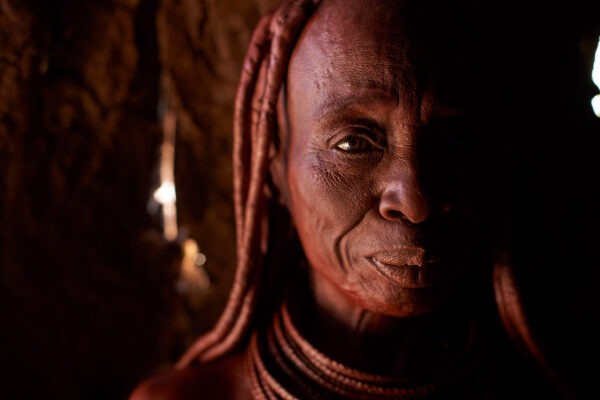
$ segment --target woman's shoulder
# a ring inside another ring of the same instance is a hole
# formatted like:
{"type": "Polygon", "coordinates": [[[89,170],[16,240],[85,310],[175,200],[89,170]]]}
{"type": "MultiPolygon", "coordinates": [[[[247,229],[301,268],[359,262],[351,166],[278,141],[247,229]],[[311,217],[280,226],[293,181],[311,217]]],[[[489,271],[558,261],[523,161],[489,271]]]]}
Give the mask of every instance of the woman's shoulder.
{"type": "Polygon", "coordinates": [[[128,400],[172,400],[199,399],[246,400],[252,398],[246,376],[246,361],[243,353],[235,353],[204,364],[188,366],[182,369],[175,369],[160,373],[142,382],[135,388],[128,400]]]}

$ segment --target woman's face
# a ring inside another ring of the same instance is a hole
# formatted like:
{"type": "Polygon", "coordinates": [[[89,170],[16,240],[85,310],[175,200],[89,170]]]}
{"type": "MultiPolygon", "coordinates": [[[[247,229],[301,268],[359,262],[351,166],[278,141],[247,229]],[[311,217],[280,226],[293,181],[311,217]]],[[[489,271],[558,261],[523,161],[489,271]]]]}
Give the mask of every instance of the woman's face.
{"type": "Polygon", "coordinates": [[[412,39],[424,44],[433,37],[419,36],[418,29],[405,29],[395,1],[354,1],[331,0],[324,2],[309,22],[296,45],[289,66],[287,84],[288,135],[284,139],[284,195],[309,263],[318,279],[325,279],[351,301],[368,310],[395,316],[410,316],[429,311],[445,300],[467,269],[472,268],[473,251],[481,237],[482,211],[479,206],[487,202],[482,189],[484,177],[478,140],[487,134],[484,126],[474,126],[474,115],[464,93],[457,96],[451,91],[465,79],[443,71],[460,71],[453,61],[456,54],[437,58],[434,65],[415,61],[413,54],[427,54],[411,47],[412,39]]]}

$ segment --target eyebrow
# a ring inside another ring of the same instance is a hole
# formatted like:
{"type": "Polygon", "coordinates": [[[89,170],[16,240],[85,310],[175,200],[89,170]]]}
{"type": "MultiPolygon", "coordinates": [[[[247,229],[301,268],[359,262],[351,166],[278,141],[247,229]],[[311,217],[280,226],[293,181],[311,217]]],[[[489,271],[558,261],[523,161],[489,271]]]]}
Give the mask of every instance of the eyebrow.
{"type": "Polygon", "coordinates": [[[399,100],[399,96],[396,90],[387,91],[378,89],[364,90],[358,89],[357,94],[352,94],[345,96],[332,98],[325,101],[316,108],[315,119],[323,123],[337,119],[341,116],[352,114],[374,104],[386,104],[396,106],[399,100]]]}
{"type": "MultiPolygon", "coordinates": [[[[352,95],[337,97],[324,102],[318,106],[314,118],[315,122],[321,127],[329,129],[341,121],[369,126],[373,128],[383,129],[386,122],[377,117],[377,113],[369,112],[368,107],[374,104],[388,105],[394,107],[398,105],[400,98],[396,90],[389,91],[376,89],[366,91],[357,95],[352,95]]],[[[431,129],[437,128],[455,129],[469,127],[480,121],[483,117],[478,113],[472,113],[452,109],[437,104],[437,110],[430,115],[427,121],[420,121],[410,125],[431,129]]]]}

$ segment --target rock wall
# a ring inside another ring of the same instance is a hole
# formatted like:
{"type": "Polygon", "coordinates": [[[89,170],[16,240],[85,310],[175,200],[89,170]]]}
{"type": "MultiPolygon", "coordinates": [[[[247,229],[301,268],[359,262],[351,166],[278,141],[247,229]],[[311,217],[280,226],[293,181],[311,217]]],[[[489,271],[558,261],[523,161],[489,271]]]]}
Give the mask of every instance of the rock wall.
{"type": "Polygon", "coordinates": [[[231,194],[230,149],[232,104],[242,59],[255,22],[275,1],[257,0],[190,1],[160,0],[97,0],[41,2],[32,0],[0,0],[0,356],[3,366],[0,381],[0,398],[123,398],[140,378],[173,361],[194,336],[208,327],[217,314],[230,280],[235,256],[231,194]],[[182,246],[162,239],[160,220],[146,209],[157,180],[157,167],[162,136],[158,104],[167,104],[177,121],[176,176],[180,230],[198,242],[213,283],[204,301],[191,307],[185,297],[175,291],[182,246]]]}

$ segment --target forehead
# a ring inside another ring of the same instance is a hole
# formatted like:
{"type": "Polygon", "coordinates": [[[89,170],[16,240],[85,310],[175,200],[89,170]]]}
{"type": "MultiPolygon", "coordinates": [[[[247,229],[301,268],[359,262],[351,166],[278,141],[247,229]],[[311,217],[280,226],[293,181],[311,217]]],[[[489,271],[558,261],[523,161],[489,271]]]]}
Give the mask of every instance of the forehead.
{"type": "Polygon", "coordinates": [[[292,66],[294,66],[306,75],[321,75],[334,85],[372,83],[384,87],[393,86],[397,77],[395,71],[399,68],[409,68],[407,57],[403,54],[405,47],[404,32],[398,24],[400,16],[394,12],[398,7],[384,7],[391,5],[386,1],[350,1],[326,0],[309,21],[297,45],[292,58],[292,66]]]}
{"type": "Polygon", "coordinates": [[[438,103],[464,106],[465,99],[473,90],[473,64],[469,58],[469,44],[461,22],[443,10],[430,11],[425,7],[414,6],[420,1],[410,2],[398,0],[324,0],[304,29],[293,52],[289,67],[288,82],[292,93],[300,91],[311,96],[314,101],[322,102],[333,96],[341,98],[351,96],[361,90],[376,91],[395,97],[400,102],[417,102],[424,96],[434,96],[438,103]]]}

